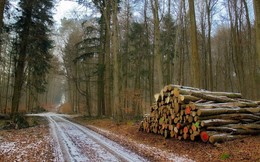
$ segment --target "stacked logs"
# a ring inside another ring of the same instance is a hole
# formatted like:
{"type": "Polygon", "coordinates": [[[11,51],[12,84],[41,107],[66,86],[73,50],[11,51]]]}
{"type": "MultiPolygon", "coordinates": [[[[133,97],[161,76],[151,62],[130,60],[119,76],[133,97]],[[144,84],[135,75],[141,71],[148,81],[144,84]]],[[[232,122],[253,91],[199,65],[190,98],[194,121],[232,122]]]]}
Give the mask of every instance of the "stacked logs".
{"type": "Polygon", "coordinates": [[[240,93],[220,92],[214,92],[190,87],[175,85],[167,85],[162,89],[160,93],[154,95],[155,99],[155,103],[151,107],[151,113],[145,116],[140,126],[140,130],[147,132],[164,135],[165,138],[170,137],[176,138],[180,140],[200,140],[211,143],[222,142],[244,137],[247,135],[253,135],[260,134],[260,102],[243,99],[240,93]]]}

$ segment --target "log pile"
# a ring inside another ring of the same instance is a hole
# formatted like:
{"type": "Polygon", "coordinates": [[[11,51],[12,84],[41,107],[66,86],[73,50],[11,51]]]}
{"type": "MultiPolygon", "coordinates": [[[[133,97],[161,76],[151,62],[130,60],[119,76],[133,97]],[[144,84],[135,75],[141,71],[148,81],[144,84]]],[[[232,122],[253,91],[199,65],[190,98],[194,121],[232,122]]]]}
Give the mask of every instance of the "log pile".
{"type": "Polygon", "coordinates": [[[243,99],[240,93],[220,92],[214,92],[190,87],[175,85],[167,85],[162,89],[160,93],[154,95],[155,99],[155,103],[151,107],[151,113],[145,116],[140,126],[140,130],[150,133],[160,134],[164,136],[165,138],[170,137],[176,138],[180,140],[200,140],[204,142],[209,142],[213,144],[217,142],[222,142],[244,137],[247,135],[255,135],[260,134],[260,102],[243,99]]]}

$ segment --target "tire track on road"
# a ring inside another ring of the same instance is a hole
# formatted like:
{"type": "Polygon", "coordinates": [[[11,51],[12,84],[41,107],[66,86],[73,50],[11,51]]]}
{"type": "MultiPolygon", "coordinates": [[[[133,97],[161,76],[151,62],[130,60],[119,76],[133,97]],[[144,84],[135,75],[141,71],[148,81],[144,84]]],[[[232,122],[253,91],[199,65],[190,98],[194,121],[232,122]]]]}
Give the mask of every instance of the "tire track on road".
{"type": "Polygon", "coordinates": [[[63,118],[63,117],[52,115],[54,116],[47,116],[50,123],[52,129],[53,135],[59,145],[56,147],[62,151],[64,161],[94,161],[92,160],[99,161],[127,161],[131,162],[142,161],[148,161],[135,153],[127,149],[113,141],[87,128],[63,118]]]}

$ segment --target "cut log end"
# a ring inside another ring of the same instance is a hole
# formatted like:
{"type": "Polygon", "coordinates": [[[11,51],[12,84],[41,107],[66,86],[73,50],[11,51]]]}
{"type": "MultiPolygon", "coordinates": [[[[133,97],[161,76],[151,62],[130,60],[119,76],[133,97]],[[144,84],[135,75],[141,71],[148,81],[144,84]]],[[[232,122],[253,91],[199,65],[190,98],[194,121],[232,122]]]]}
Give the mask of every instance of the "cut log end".
{"type": "Polygon", "coordinates": [[[207,132],[203,131],[200,133],[201,140],[204,142],[207,142],[209,140],[209,136],[207,132]]]}
{"type": "Polygon", "coordinates": [[[162,135],[166,138],[169,137],[175,138],[181,140],[202,141],[206,143],[217,143],[244,137],[247,135],[255,135],[260,134],[260,101],[253,101],[241,98],[241,93],[221,92],[213,92],[201,89],[176,85],[167,85],[160,92],[154,95],[155,101],[151,108],[150,114],[144,117],[143,121],[140,125],[139,130],[145,132],[149,133],[149,132],[162,135]]]}
{"type": "Polygon", "coordinates": [[[188,105],[185,110],[185,114],[188,115],[192,114],[191,113],[191,109],[188,105]]]}

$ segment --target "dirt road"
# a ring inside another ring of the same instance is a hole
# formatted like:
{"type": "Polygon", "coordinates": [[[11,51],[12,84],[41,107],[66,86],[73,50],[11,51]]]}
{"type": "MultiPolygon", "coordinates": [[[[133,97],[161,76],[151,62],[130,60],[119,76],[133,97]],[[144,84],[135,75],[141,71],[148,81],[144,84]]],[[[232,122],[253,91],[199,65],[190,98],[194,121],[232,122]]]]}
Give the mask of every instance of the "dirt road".
{"type": "Polygon", "coordinates": [[[77,161],[120,161],[131,161],[135,162],[140,161],[148,161],[142,157],[131,151],[103,136],[89,129],[78,124],[72,122],[66,119],[61,116],[54,114],[46,114],[45,117],[50,121],[51,132],[54,139],[55,151],[57,161],[70,161],[68,162],[77,161]]]}
{"type": "MultiPolygon", "coordinates": [[[[40,118],[31,118],[33,123],[33,119],[38,119],[42,123],[30,128],[15,130],[0,130],[0,161],[41,161],[64,162],[71,162],[78,161],[76,162],[109,161],[132,161],[136,162],[149,161],[164,161],[193,162],[185,155],[178,155],[173,152],[170,152],[166,150],[162,150],[156,147],[144,144],[144,143],[138,140],[134,140],[127,134],[120,132],[119,127],[115,126],[116,128],[111,131],[90,125],[87,128],[81,125],[74,123],[66,119],[75,117],[75,115],[70,115],[50,113],[44,113],[42,114],[26,114],[29,116],[38,116],[46,118],[49,122],[40,118]],[[135,153],[139,153],[144,156],[142,157],[135,153]]],[[[76,117],[72,121],[78,121],[76,117]]]]}

